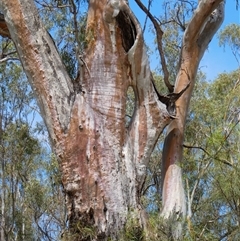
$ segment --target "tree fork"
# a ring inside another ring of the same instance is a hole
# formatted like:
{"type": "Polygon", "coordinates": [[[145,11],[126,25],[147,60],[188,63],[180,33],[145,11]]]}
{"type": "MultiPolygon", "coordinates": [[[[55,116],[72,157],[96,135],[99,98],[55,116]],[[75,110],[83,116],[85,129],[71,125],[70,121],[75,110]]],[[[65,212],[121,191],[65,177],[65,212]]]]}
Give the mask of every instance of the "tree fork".
{"type": "Polygon", "coordinates": [[[77,235],[77,240],[87,240],[91,238],[98,240],[107,240],[110,236],[113,240],[117,240],[129,217],[137,220],[141,229],[145,219],[139,197],[146,173],[146,169],[154,146],[162,130],[171,120],[164,104],[160,103],[151,83],[151,74],[145,47],[140,26],[138,22],[125,1],[106,1],[92,0],[89,4],[86,41],[87,45],[85,63],[82,84],[82,91],[78,92],[74,91],[73,85],[61,61],[54,44],[42,24],[36,9],[32,0],[3,0],[2,3],[6,22],[27,76],[37,97],[41,112],[48,129],[53,148],[59,158],[67,206],[70,232],[77,235]],[[125,123],[126,95],[128,86],[132,86],[136,94],[136,108],[130,125],[126,130],[125,123]],[[131,25],[125,33],[123,26],[124,21],[131,25]],[[131,35],[131,42],[128,41],[127,37],[131,35]],[[87,230],[91,230],[90,234],[87,230]]]}

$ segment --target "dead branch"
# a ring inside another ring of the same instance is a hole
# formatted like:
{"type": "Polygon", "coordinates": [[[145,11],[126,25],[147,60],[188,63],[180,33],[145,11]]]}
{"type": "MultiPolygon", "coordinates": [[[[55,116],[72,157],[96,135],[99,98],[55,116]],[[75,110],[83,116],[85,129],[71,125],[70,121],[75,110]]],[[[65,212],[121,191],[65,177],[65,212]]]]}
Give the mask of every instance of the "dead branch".
{"type": "Polygon", "coordinates": [[[156,32],[157,40],[157,44],[160,57],[161,61],[162,68],[164,76],[164,82],[168,89],[170,93],[172,93],[174,89],[174,85],[172,85],[169,81],[169,70],[168,72],[165,56],[164,54],[162,40],[163,32],[157,20],[156,19],[144,5],[141,1],[142,0],[135,0],[135,1],[142,10],[149,18],[153,24],[156,32]]]}

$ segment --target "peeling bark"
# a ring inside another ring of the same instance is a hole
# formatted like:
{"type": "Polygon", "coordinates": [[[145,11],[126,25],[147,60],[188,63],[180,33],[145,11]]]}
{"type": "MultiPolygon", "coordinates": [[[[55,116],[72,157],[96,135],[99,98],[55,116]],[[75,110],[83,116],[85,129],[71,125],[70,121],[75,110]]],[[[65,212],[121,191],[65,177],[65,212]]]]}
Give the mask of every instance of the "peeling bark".
{"type": "Polygon", "coordinates": [[[139,227],[143,227],[145,221],[140,200],[141,191],[151,153],[162,130],[171,120],[164,104],[158,101],[158,97],[153,90],[149,65],[140,25],[131,11],[125,1],[90,0],[87,25],[87,35],[86,64],[83,75],[82,86],[82,91],[76,92],[64,68],[53,42],[42,25],[32,0],[3,0],[4,14],[7,25],[26,73],[37,97],[41,112],[48,128],[53,147],[58,155],[60,162],[68,212],[68,218],[71,231],[78,233],[78,240],[88,240],[83,227],[90,227],[94,232],[94,240],[106,240],[110,237],[114,240],[118,240],[119,234],[131,215],[139,222],[139,227]],[[136,109],[130,125],[126,130],[125,126],[126,98],[127,90],[131,85],[136,94],[136,109]]]}

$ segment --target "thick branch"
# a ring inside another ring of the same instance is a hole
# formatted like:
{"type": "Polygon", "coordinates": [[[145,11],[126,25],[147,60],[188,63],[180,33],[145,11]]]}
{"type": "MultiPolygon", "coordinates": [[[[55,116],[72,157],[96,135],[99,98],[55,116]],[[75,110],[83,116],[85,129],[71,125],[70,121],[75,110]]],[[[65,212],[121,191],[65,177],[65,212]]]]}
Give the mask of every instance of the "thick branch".
{"type": "Polygon", "coordinates": [[[154,89],[152,83],[152,75],[150,69],[146,48],[144,44],[141,27],[139,23],[129,8],[126,8],[126,11],[129,16],[134,24],[137,32],[137,35],[133,47],[129,50],[128,55],[128,59],[131,66],[132,85],[137,95],[137,106],[133,121],[130,130],[134,135],[140,139],[134,141],[139,142],[140,146],[139,158],[140,162],[145,163],[149,158],[152,150],[156,142],[158,137],[162,130],[169,121],[169,116],[165,109],[164,105],[158,101],[158,97],[154,93],[154,89]],[[144,135],[140,138],[139,133],[144,135]]]}
{"type": "Polygon", "coordinates": [[[221,25],[223,21],[224,17],[224,6],[225,4],[223,0],[214,11],[213,11],[201,32],[199,37],[198,40],[199,45],[201,48],[204,52],[207,47],[212,38],[221,25]]]}
{"type": "Polygon", "coordinates": [[[66,131],[69,122],[71,107],[73,100],[72,94],[73,90],[72,84],[59,55],[52,39],[42,25],[39,15],[33,1],[23,0],[3,0],[2,3],[6,22],[12,38],[15,44],[21,62],[39,102],[42,115],[49,130],[50,136],[53,142],[61,139],[61,135],[66,131]]]}
{"type": "Polygon", "coordinates": [[[190,21],[190,22],[186,30],[184,40],[185,43],[187,48],[191,46],[191,42],[196,42],[197,39],[202,32],[204,28],[206,23],[213,12],[219,5],[224,0],[201,0],[195,12],[195,13],[190,21]]]}

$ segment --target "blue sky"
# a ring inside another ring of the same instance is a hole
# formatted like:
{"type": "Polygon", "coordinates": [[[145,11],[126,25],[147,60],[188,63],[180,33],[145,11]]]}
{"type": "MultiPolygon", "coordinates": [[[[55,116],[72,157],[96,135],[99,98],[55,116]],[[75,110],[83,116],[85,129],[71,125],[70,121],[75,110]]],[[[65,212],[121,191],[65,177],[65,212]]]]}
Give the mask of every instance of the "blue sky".
{"type": "MultiPolygon", "coordinates": [[[[208,49],[205,54],[200,65],[201,67],[202,65],[202,70],[207,73],[207,77],[211,80],[213,80],[219,73],[233,71],[231,70],[236,70],[239,66],[229,47],[219,47],[218,40],[217,36],[219,32],[218,32],[213,39],[209,45],[208,49]]],[[[228,25],[232,23],[240,24],[240,11],[236,9],[236,1],[234,0],[227,0],[225,14],[225,18],[223,23],[221,27],[221,29],[225,28],[228,25]]]]}
{"type": "MultiPolygon", "coordinates": [[[[235,70],[239,67],[237,62],[231,51],[228,47],[222,48],[224,47],[219,47],[218,39],[216,34],[212,41],[211,41],[207,50],[199,66],[204,73],[206,73],[208,80],[214,80],[219,73],[235,70]]],[[[235,23],[240,24],[240,10],[236,9],[236,0],[226,0],[225,13],[225,18],[223,23],[220,29],[222,29],[231,23],[235,23]]],[[[130,0],[129,2],[133,11],[141,23],[143,23],[145,19],[145,15],[139,8],[136,4],[134,0],[130,0]]],[[[159,0],[155,0],[152,5],[152,12],[157,18],[161,12],[161,2],[159,5],[159,0]]],[[[150,33],[146,28],[145,35],[145,41],[148,46],[153,46],[153,41],[155,36],[150,33]]],[[[150,62],[153,69],[159,64],[159,60],[156,59],[156,55],[152,54],[150,57],[150,62]]],[[[142,0],[143,4],[147,5],[148,0],[142,0]]],[[[148,25],[150,22],[148,19],[148,25]]]]}

